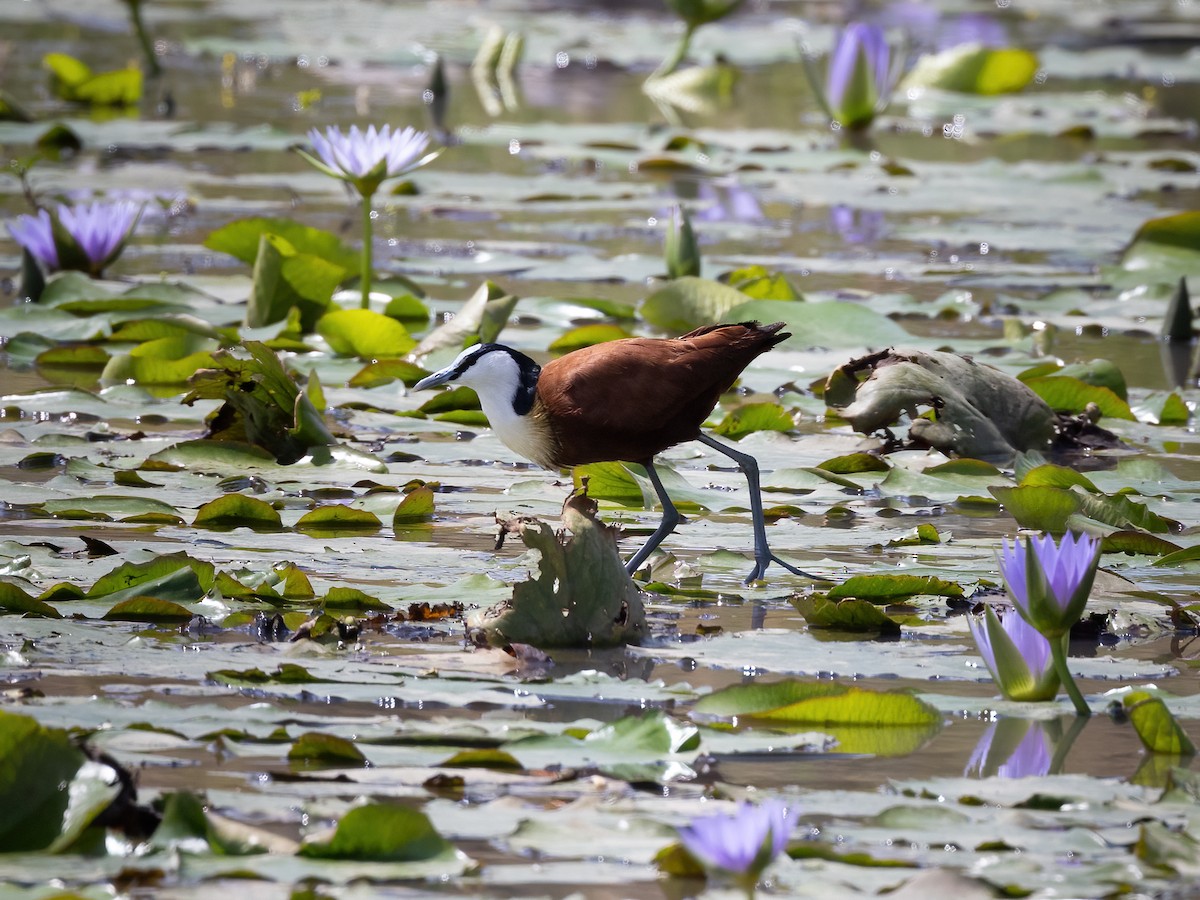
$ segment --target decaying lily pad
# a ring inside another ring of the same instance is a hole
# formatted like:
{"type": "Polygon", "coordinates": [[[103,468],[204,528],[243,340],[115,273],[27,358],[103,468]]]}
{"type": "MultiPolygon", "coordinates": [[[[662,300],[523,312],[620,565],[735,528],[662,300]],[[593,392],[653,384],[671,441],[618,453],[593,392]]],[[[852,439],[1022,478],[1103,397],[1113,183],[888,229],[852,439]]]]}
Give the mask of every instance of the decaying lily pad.
{"type": "Polygon", "coordinates": [[[908,437],[912,443],[967,457],[1008,460],[1018,451],[1048,448],[1056,434],[1056,416],[1049,406],[1019,380],[958,354],[938,351],[905,351],[889,350],[854,359],[834,371],[826,385],[825,401],[859,431],[869,434],[893,426],[905,416],[910,418],[908,437]]]}
{"type": "Polygon", "coordinates": [[[574,494],[564,503],[562,519],[566,531],[556,533],[550,525],[536,518],[501,519],[501,542],[506,534],[518,534],[527,547],[540,553],[537,577],[516,585],[511,599],[466,616],[468,636],[477,644],[504,647],[515,643],[546,647],[590,647],[639,643],[647,628],[640,592],[627,573],[617,551],[615,530],[596,518],[597,504],[584,494],[574,494]]]}

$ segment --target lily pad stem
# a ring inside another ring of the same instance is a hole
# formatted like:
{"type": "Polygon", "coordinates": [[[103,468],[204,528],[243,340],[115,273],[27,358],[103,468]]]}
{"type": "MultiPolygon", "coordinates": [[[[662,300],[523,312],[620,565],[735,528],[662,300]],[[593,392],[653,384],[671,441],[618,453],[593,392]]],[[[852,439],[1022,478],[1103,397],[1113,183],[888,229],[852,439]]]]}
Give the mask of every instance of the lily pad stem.
{"type": "Polygon", "coordinates": [[[1067,663],[1065,640],[1051,638],[1049,642],[1054,668],[1059,677],[1061,683],[1071,700],[1075,708],[1077,716],[1086,717],[1091,716],[1091,710],[1083,697],[1070,672],[1067,663]]]}
{"type": "Polygon", "coordinates": [[[362,200],[363,216],[363,243],[362,247],[360,280],[361,290],[361,309],[368,309],[370,300],[372,263],[372,222],[371,218],[372,206],[370,196],[363,196],[362,200]]]}

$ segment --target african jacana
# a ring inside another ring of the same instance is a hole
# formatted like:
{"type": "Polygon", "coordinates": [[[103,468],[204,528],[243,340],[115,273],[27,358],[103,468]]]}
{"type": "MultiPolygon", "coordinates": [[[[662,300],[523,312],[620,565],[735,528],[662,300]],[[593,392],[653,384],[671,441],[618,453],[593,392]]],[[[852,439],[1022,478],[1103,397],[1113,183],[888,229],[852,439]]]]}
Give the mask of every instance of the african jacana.
{"type": "Polygon", "coordinates": [[[681,520],[678,512],[668,495],[652,462],[656,453],[694,439],[733,459],[747,478],[751,496],[755,565],[746,583],[762,577],[771,560],[796,574],[813,577],[773,556],[767,543],[757,460],[702,433],[701,425],[750,361],[788,337],[781,324],[748,323],[706,326],[674,339],[632,338],[607,342],[577,350],[541,366],[522,353],[501,344],[480,344],[464,350],[450,365],[416,383],[416,391],[455,380],[476,390],[490,425],[502,442],[515,452],[548,469],[605,461],[625,461],[643,465],[662,505],[662,520],[647,542],[625,565],[631,575],[681,520]]]}

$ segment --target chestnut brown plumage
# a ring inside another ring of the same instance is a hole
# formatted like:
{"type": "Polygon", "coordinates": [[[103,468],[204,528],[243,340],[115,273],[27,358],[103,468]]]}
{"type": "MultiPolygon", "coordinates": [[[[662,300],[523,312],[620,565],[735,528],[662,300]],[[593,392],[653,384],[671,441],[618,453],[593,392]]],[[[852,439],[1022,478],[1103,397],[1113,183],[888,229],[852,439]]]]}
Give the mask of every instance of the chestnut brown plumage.
{"type": "Polygon", "coordinates": [[[703,422],[751,361],[790,335],[779,333],[783,323],[766,326],[749,324],[706,326],[674,339],[632,338],[593,345],[549,362],[541,369],[532,416],[545,415],[553,447],[552,466],[568,466],[615,460],[643,463],[671,446],[699,438],[703,422]]]}
{"type": "Polygon", "coordinates": [[[631,338],[599,344],[570,353],[541,367],[525,355],[503,345],[487,344],[466,349],[452,364],[417,383],[416,390],[456,380],[476,389],[492,428],[508,447],[547,469],[616,460],[642,464],[663,505],[663,519],[651,537],[626,565],[631,574],[681,520],[653,465],[654,455],[677,444],[696,439],[735,460],[746,476],[750,487],[755,540],[755,565],[747,582],[761,577],[772,560],[797,574],[808,575],[773,556],[767,544],[756,460],[702,433],[701,427],[719,399],[751,361],[789,336],[781,331],[785,323],[747,323],[706,326],[672,339],[631,338]]]}

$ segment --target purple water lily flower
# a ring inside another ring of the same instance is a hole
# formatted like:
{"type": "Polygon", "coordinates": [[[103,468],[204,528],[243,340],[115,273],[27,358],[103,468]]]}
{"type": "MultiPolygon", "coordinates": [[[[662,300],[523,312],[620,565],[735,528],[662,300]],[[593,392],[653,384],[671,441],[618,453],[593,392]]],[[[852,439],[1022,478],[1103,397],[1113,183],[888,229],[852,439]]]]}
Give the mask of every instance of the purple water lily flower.
{"type": "Polygon", "coordinates": [[[847,25],[840,35],[829,60],[824,92],[824,102],[831,117],[844,126],[851,128],[866,127],[873,119],[891,90],[890,49],[883,32],[877,25],[861,22],[854,22],[847,25]]]}
{"type": "Polygon", "coordinates": [[[371,198],[385,180],[403,175],[431,161],[440,151],[422,155],[429,143],[429,134],[410,127],[394,130],[388,124],[377,129],[373,124],[364,131],[353,125],[345,134],[336,126],[328,127],[324,133],[314,128],[307,133],[319,158],[299,150],[300,155],[320,171],[351,184],[363,199],[363,242],[360,274],[361,306],[369,309],[372,272],[372,241],[371,198]]]}
{"type": "Polygon", "coordinates": [[[786,847],[791,830],[797,818],[797,813],[778,800],[766,800],[757,805],[743,801],[732,814],[721,813],[696,819],[689,825],[679,829],[680,838],[687,851],[707,867],[729,875],[755,878],[786,847]]]}
{"type": "Polygon", "coordinates": [[[59,205],[53,215],[43,208],[34,215],[22,215],[8,223],[9,232],[17,242],[27,249],[47,271],[70,269],[84,271],[95,277],[102,275],[104,269],[118,257],[139,219],[142,206],[131,201],[97,202],[72,206],[59,205]]]}
{"type": "Polygon", "coordinates": [[[1000,558],[1000,570],[1010,594],[1021,616],[1049,639],[1064,634],[1079,620],[1091,589],[1100,556],[1100,542],[1088,536],[1069,533],[1057,545],[1050,534],[1009,545],[1006,540],[1000,558]]]}
{"type": "Polygon", "coordinates": [[[324,133],[314,128],[307,133],[320,159],[320,164],[311,157],[305,157],[328,174],[353,184],[363,197],[370,197],[384,180],[402,175],[428,161],[432,156],[421,157],[430,140],[428,133],[410,127],[394,130],[388,124],[377,129],[373,124],[364,131],[353,125],[345,134],[336,126],[328,127],[324,133]]]}
{"type": "Polygon", "coordinates": [[[1051,700],[1056,696],[1060,682],[1055,670],[1049,640],[1024,620],[1016,611],[1011,609],[1000,619],[989,605],[982,617],[969,616],[967,620],[970,631],[989,671],[1005,697],[1017,701],[1034,701],[1051,700]]]}
{"type": "Polygon", "coordinates": [[[58,251],[54,240],[52,219],[48,211],[42,208],[34,215],[20,215],[6,223],[11,237],[28,252],[48,271],[57,270],[59,262],[58,251]]]}
{"type": "Polygon", "coordinates": [[[105,202],[98,201],[90,204],[58,207],[57,216],[60,223],[89,261],[91,274],[98,275],[120,252],[138,220],[142,206],[131,201],[105,202]]]}
{"type": "Polygon", "coordinates": [[[909,46],[915,50],[937,52],[965,44],[980,44],[987,47],[1004,47],[1010,44],[1005,24],[998,17],[978,12],[969,12],[956,15],[945,15],[936,8],[920,2],[887,3],[872,20],[885,29],[902,29],[907,33],[909,46]]]}

